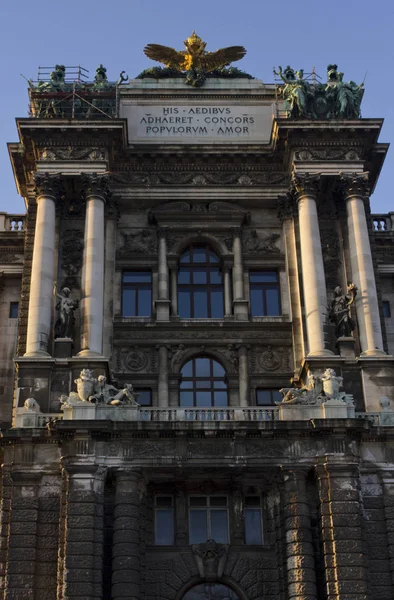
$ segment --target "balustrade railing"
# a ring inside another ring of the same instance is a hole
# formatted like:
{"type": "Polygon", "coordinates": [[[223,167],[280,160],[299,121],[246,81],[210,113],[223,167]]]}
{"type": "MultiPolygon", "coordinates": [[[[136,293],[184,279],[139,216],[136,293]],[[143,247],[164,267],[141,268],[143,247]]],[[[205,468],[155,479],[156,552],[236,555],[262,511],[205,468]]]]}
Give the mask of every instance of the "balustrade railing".
{"type": "Polygon", "coordinates": [[[376,232],[385,232],[394,231],[394,211],[386,214],[371,214],[373,230],[376,232]]]}
{"type": "Polygon", "coordinates": [[[18,214],[0,213],[0,231],[15,232],[20,232],[24,231],[26,215],[24,214],[18,214]]]}
{"type": "Polygon", "coordinates": [[[138,412],[138,420],[145,421],[191,421],[196,422],[219,421],[271,421],[279,419],[279,408],[275,407],[256,407],[250,408],[232,407],[214,408],[210,407],[204,408],[149,408],[141,407],[138,412]]]}

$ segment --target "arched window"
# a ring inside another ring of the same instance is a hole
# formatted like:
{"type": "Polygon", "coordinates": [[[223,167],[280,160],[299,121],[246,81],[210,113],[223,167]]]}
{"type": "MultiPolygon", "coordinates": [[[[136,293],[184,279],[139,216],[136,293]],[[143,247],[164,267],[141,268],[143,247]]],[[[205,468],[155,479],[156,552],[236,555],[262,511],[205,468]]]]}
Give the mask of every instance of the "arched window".
{"type": "Polygon", "coordinates": [[[178,275],[178,309],[180,318],[223,318],[224,314],[223,279],[219,258],[208,245],[195,245],[186,249],[180,259],[178,275]]]}
{"type": "Polygon", "coordinates": [[[208,357],[197,357],[185,363],[181,371],[180,394],[180,406],[188,408],[195,407],[224,407],[228,405],[228,394],[226,372],[220,363],[208,357]]]}
{"type": "Polygon", "coordinates": [[[192,588],[183,596],[183,600],[240,600],[238,595],[228,587],[222,584],[214,583],[202,583],[192,588]]]}

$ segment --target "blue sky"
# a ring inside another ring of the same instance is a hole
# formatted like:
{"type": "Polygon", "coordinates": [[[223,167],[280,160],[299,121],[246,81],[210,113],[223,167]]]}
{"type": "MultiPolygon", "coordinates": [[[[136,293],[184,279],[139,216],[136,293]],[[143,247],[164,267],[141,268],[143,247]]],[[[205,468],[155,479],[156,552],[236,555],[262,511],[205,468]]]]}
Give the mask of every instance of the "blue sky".
{"type": "MultiPolygon", "coordinates": [[[[159,43],[182,49],[182,42],[194,29],[207,43],[210,51],[228,45],[245,45],[248,55],[237,65],[258,78],[272,83],[272,67],[286,64],[309,71],[313,65],[324,79],[327,64],[335,62],[345,74],[345,80],[362,81],[367,73],[362,111],[364,117],[383,117],[385,121],[380,142],[394,141],[394,81],[393,68],[394,2],[390,0],[335,0],[320,2],[315,0],[281,1],[269,0],[202,0],[189,2],[177,0],[67,0],[63,2],[44,0],[2,0],[0,8],[0,55],[2,59],[0,107],[0,177],[1,182],[0,211],[24,212],[23,201],[17,194],[5,143],[18,140],[14,118],[27,116],[27,84],[19,74],[36,79],[38,65],[80,65],[90,70],[91,77],[101,62],[107,67],[109,79],[115,80],[123,69],[132,77],[153,64],[141,51],[147,43],[159,43]]],[[[394,169],[394,153],[390,150],[378,185],[372,198],[372,211],[387,212],[394,209],[391,180],[394,169]]]]}

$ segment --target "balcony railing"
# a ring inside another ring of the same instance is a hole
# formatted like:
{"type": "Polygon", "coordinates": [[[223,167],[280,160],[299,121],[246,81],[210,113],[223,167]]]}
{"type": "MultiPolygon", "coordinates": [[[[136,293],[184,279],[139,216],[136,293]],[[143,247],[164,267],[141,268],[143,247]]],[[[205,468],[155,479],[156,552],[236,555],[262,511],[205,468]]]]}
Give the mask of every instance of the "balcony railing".
{"type": "Polygon", "coordinates": [[[0,231],[15,232],[21,232],[25,230],[25,226],[26,214],[18,214],[0,213],[0,231]]]}
{"type": "Polygon", "coordinates": [[[219,421],[271,421],[279,419],[279,408],[275,407],[256,408],[232,408],[228,407],[222,408],[147,408],[141,407],[138,411],[138,420],[145,421],[191,421],[196,422],[219,421]]]}
{"type": "Polygon", "coordinates": [[[372,214],[371,216],[372,220],[372,224],[374,232],[387,232],[394,231],[394,212],[390,212],[386,214],[372,214]]]}

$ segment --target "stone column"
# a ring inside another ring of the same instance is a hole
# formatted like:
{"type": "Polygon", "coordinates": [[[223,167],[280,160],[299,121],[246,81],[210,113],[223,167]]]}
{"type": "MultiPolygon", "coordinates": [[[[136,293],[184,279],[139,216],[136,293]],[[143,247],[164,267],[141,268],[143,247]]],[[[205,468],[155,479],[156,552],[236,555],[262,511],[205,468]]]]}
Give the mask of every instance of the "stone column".
{"type": "Polygon", "coordinates": [[[334,354],[325,348],[324,328],[327,310],[327,299],[325,277],[320,236],[316,202],[317,187],[320,176],[293,173],[293,184],[297,195],[302,268],[302,274],[307,335],[309,356],[322,356],[334,354]]]}
{"type": "Polygon", "coordinates": [[[356,600],[367,598],[368,593],[367,584],[367,576],[363,553],[362,509],[360,502],[357,465],[351,464],[331,463],[323,458],[316,468],[318,479],[318,489],[320,498],[321,530],[325,570],[326,596],[327,600],[356,600]]]}
{"type": "Polygon", "coordinates": [[[38,503],[37,492],[41,475],[28,472],[12,472],[13,485],[11,507],[9,515],[9,524],[7,545],[8,549],[5,581],[4,600],[35,600],[35,562],[37,551],[37,537],[38,503]]]}
{"type": "Polygon", "coordinates": [[[383,494],[384,510],[386,522],[387,542],[389,557],[391,580],[393,588],[394,589],[394,472],[383,472],[382,474],[383,494]]]}
{"type": "Polygon", "coordinates": [[[113,531],[112,564],[112,600],[140,600],[140,495],[139,486],[141,475],[139,470],[122,471],[118,470],[116,474],[116,486],[113,531]]]}
{"type": "Polygon", "coordinates": [[[158,353],[158,403],[159,407],[169,407],[169,398],[168,375],[168,351],[166,345],[160,345],[157,347],[158,353]]]}
{"type": "Polygon", "coordinates": [[[244,291],[244,278],[242,252],[241,229],[239,228],[234,228],[233,233],[234,237],[233,242],[233,252],[234,256],[233,273],[233,291],[234,297],[233,301],[234,311],[234,316],[236,320],[241,320],[245,321],[248,320],[248,302],[245,298],[244,291]]]}
{"type": "Polygon", "coordinates": [[[178,270],[176,266],[171,267],[171,313],[174,317],[178,316],[178,298],[177,293],[178,289],[177,286],[177,282],[178,270]]]}
{"type": "Polygon", "coordinates": [[[156,302],[156,319],[159,321],[169,321],[169,316],[170,303],[169,296],[169,278],[167,260],[167,247],[166,240],[167,230],[164,228],[158,230],[158,299],[156,302]]]}
{"type": "Polygon", "coordinates": [[[105,274],[104,297],[103,326],[103,355],[110,358],[112,351],[113,328],[114,302],[114,288],[115,266],[116,234],[117,227],[118,209],[117,204],[111,202],[106,205],[105,242],[105,274]]]}
{"type": "Polygon", "coordinates": [[[248,350],[246,345],[240,345],[239,350],[239,363],[238,367],[239,373],[239,402],[241,407],[245,407],[249,405],[248,398],[249,379],[248,372],[248,350]]]}
{"type": "Polygon", "coordinates": [[[49,356],[48,347],[51,331],[52,308],[54,296],[53,292],[55,275],[55,231],[56,209],[55,204],[59,187],[59,178],[51,177],[46,174],[35,176],[37,209],[31,276],[26,348],[25,356],[34,357],[49,356]]]}
{"type": "Polygon", "coordinates": [[[83,177],[84,194],[86,199],[86,208],[84,246],[83,262],[81,284],[81,350],[78,356],[91,357],[102,356],[104,292],[104,235],[105,227],[104,208],[105,202],[109,195],[108,177],[91,174],[83,177]]]}
{"type": "Polygon", "coordinates": [[[306,471],[299,469],[283,470],[283,493],[287,566],[288,600],[317,600],[316,580],[310,516],[306,488],[306,471]]]}
{"type": "Polygon", "coordinates": [[[359,290],[355,301],[362,354],[368,356],[377,356],[384,355],[382,335],[373,264],[364,204],[364,198],[368,191],[368,174],[364,173],[360,175],[343,175],[341,179],[344,182],[347,214],[350,258],[352,274],[352,279],[359,290]]]}
{"type": "Polygon", "coordinates": [[[230,268],[224,265],[223,269],[224,291],[224,312],[226,317],[232,316],[232,308],[231,291],[230,268]]]}
{"type": "Polygon", "coordinates": [[[83,465],[67,465],[67,496],[64,543],[63,594],[62,600],[93,600],[102,598],[103,536],[104,525],[103,512],[103,500],[106,469],[92,464],[83,465]]]}

